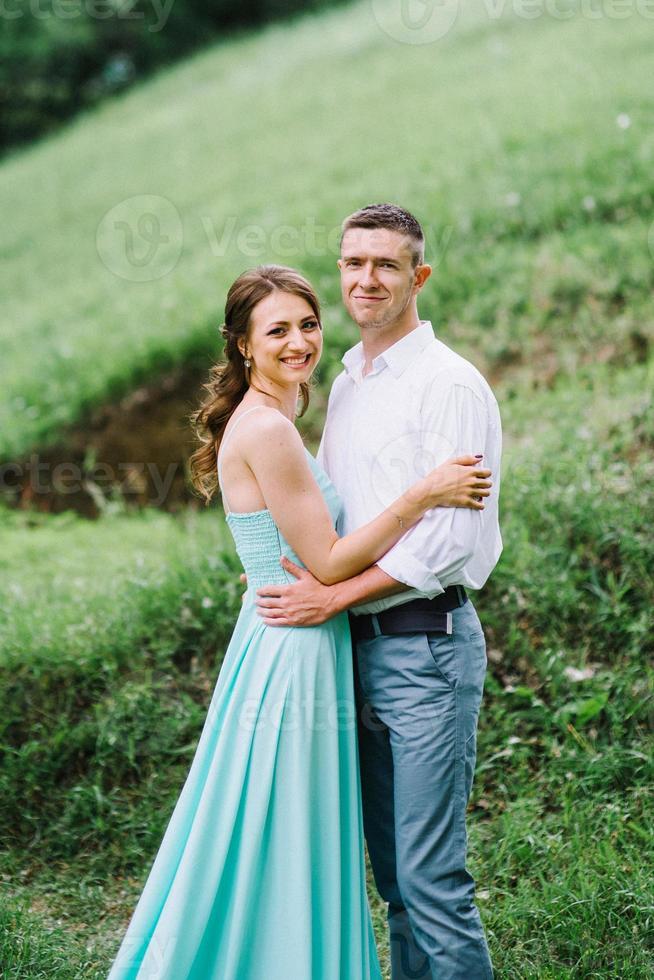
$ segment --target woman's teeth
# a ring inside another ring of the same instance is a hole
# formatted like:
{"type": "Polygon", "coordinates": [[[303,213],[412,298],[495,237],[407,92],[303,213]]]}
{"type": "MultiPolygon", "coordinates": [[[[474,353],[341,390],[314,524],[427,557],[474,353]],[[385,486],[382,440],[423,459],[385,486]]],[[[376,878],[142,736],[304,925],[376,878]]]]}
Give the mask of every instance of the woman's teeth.
{"type": "Polygon", "coordinates": [[[310,355],[308,354],[303,357],[297,358],[282,358],[282,362],[293,365],[300,365],[306,363],[308,360],[310,355]]]}

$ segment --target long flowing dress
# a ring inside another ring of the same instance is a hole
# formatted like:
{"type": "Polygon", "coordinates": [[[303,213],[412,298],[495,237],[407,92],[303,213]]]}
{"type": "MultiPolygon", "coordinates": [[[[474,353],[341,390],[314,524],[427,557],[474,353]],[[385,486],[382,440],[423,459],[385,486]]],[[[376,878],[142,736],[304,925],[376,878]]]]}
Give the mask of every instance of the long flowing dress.
{"type": "MultiPolygon", "coordinates": [[[[294,581],[279,565],[281,555],[302,564],[284,540],[269,510],[226,515],[249,584],[215,687],[191,767],[107,980],[381,980],[366,890],[350,635],[346,613],[314,627],[268,627],[256,613],[255,592],[261,585],[294,581]]],[[[324,471],[307,451],[310,465],[335,523],[342,503],[324,471]]]]}

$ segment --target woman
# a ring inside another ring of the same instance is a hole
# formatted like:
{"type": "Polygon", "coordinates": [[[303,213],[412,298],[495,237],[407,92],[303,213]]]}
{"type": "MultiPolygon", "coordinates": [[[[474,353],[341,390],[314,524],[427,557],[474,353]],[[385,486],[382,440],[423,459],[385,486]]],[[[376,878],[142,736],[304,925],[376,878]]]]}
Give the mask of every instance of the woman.
{"type": "Polygon", "coordinates": [[[413,486],[367,526],[340,540],[334,528],[341,504],[325,473],[304,447],[294,423],[299,395],[306,410],[309,379],[322,353],[320,306],[311,285],[293,269],[266,265],[240,275],[229,291],[225,312],[225,364],[213,368],[207,399],[191,419],[209,434],[191,460],[193,483],[208,501],[219,482],[228,521],[249,586],[216,685],[192,765],[109,979],[206,980],[381,980],[367,901],[349,631],[346,613],[310,628],[268,627],[256,613],[253,596],[260,585],[288,580],[279,560],[284,554],[328,584],[353,576],[375,562],[434,505],[482,508],[490,473],[469,456],[442,465],[413,486]]]}

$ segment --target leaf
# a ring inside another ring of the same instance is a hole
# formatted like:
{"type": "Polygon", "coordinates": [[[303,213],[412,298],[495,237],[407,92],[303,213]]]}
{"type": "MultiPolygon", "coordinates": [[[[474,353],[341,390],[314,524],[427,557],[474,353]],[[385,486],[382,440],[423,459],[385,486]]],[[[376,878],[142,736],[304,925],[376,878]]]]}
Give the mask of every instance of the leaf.
{"type": "Polygon", "coordinates": [[[608,700],[608,692],[602,691],[591,697],[568,702],[557,711],[557,715],[565,720],[571,717],[575,718],[577,727],[582,727],[599,714],[605,706],[608,700]]]}

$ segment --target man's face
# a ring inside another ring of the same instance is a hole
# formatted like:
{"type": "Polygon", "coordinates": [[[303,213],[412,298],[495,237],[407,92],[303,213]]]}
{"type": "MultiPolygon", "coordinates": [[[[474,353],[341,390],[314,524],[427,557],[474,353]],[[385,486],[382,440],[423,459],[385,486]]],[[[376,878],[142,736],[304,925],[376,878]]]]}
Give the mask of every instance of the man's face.
{"type": "Polygon", "coordinates": [[[429,266],[422,265],[414,266],[412,259],[412,243],[406,235],[393,230],[378,228],[372,229],[352,228],[345,232],[341,247],[341,258],[338,263],[341,274],[342,298],[347,311],[360,328],[379,328],[395,322],[402,317],[431,271],[429,266]]]}

